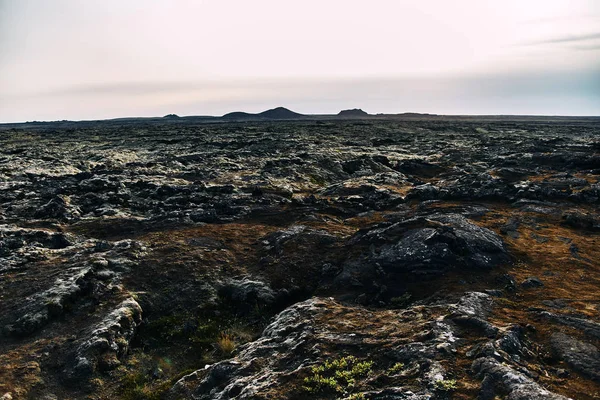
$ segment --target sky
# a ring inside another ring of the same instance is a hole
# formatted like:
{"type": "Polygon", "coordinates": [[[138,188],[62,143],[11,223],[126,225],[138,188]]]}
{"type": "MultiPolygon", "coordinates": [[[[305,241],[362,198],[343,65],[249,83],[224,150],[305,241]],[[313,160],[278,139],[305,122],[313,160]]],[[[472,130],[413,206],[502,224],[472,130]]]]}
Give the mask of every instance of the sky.
{"type": "Polygon", "coordinates": [[[281,105],[301,113],[324,114],[357,107],[371,113],[425,112],[443,114],[600,115],[600,0],[373,0],[101,0],[0,0],[0,122],[100,119],[131,116],[194,115],[220,115],[232,111],[258,112],[281,105]]]}

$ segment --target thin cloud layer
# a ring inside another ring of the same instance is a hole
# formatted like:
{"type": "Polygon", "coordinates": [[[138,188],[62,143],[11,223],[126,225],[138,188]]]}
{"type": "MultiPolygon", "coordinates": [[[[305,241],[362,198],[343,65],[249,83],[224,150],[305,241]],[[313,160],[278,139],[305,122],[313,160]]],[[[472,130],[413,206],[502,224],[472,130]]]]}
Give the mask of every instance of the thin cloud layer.
{"type": "Polygon", "coordinates": [[[570,35],[542,40],[531,43],[533,44],[540,44],[561,43],[580,42],[584,42],[596,39],[600,39],[600,31],[595,33],[591,33],[582,35],[570,35]]]}

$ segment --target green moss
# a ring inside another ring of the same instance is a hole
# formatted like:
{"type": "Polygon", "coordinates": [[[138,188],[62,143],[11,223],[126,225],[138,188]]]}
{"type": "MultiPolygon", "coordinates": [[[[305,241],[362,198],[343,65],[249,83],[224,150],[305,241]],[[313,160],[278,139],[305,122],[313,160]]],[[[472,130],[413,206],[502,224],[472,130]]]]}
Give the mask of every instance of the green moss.
{"type": "Polygon", "coordinates": [[[333,393],[344,394],[351,393],[357,385],[357,380],[368,376],[372,371],[374,361],[359,361],[355,356],[349,356],[331,360],[327,360],[322,364],[311,367],[311,376],[305,378],[303,389],[310,393],[333,393]]]}
{"type": "Polygon", "coordinates": [[[403,370],[405,366],[403,363],[397,362],[399,363],[396,363],[386,371],[388,375],[393,375],[397,374],[403,370]]]}
{"type": "Polygon", "coordinates": [[[338,383],[335,378],[331,377],[324,377],[320,375],[316,374],[314,376],[308,377],[304,379],[305,386],[303,387],[306,391],[311,393],[328,392],[343,392],[342,387],[338,383]]]}
{"type": "Polygon", "coordinates": [[[453,379],[450,379],[446,380],[439,380],[434,383],[434,386],[435,390],[445,392],[449,392],[457,390],[457,381],[453,379]]]}

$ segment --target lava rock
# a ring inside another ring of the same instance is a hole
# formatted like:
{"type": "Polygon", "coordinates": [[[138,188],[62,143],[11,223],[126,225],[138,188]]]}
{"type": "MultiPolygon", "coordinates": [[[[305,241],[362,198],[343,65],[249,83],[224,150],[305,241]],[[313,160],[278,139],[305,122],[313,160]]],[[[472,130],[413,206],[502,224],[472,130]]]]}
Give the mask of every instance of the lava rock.
{"type": "Polygon", "coordinates": [[[597,347],[591,344],[580,341],[561,332],[556,332],[552,334],[550,343],[554,353],[559,359],[563,360],[574,369],[584,374],[597,381],[600,381],[600,352],[597,347]]]}
{"type": "Polygon", "coordinates": [[[539,288],[544,286],[543,282],[538,278],[536,277],[528,277],[521,283],[521,287],[525,288],[523,289],[539,288]]]}

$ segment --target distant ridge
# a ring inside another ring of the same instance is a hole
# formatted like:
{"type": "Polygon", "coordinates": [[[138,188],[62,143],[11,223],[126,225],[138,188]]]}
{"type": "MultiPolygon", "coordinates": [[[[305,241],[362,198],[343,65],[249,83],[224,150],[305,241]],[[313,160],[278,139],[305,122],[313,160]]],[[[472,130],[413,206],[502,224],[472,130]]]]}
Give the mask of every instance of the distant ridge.
{"type": "Polygon", "coordinates": [[[434,117],[438,116],[438,114],[422,113],[408,112],[404,112],[406,113],[395,114],[396,116],[409,117],[434,117]]]}
{"type": "Polygon", "coordinates": [[[222,116],[221,118],[226,119],[249,119],[256,118],[258,114],[252,114],[244,112],[231,112],[222,116]]]}
{"type": "Polygon", "coordinates": [[[233,112],[223,115],[223,119],[237,120],[260,119],[278,120],[293,119],[300,119],[306,117],[305,115],[294,112],[286,108],[282,107],[278,107],[276,108],[267,110],[260,113],[255,114],[243,112],[233,112]]]}
{"type": "Polygon", "coordinates": [[[356,109],[349,109],[340,111],[337,115],[340,117],[353,117],[351,118],[360,117],[368,117],[371,115],[360,109],[354,108],[356,109]]]}
{"type": "Polygon", "coordinates": [[[150,123],[156,122],[169,123],[207,123],[237,121],[272,121],[301,120],[305,121],[348,120],[368,119],[369,121],[386,120],[433,120],[440,121],[444,120],[451,121],[477,120],[494,121],[563,121],[567,120],[600,121],[600,115],[594,116],[569,116],[519,115],[448,115],[428,113],[407,112],[393,114],[385,113],[369,114],[360,108],[343,110],[336,114],[302,114],[294,112],[284,107],[278,107],[258,113],[234,112],[228,113],[222,116],[200,115],[181,116],[173,113],[162,116],[126,117],[120,117],[101,120],[78,120],[32,121],[6,123],[0,122],[0,130],[16,128],[24,125],[35,126],[53,126],[64,127],[73,124],[117,123],[121,124],[150,123]]]}

